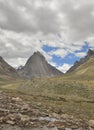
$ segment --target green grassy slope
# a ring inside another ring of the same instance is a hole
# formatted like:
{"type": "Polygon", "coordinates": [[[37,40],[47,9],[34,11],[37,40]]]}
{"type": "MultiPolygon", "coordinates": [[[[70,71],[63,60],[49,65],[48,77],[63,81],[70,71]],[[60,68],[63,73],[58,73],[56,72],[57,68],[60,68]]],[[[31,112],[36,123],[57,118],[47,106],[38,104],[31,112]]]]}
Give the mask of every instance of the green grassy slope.
{"type": "Polygon", "coordinates": [[[29,80],[26,82],[21,85],[23,86],[18,87],[17,90],[24,93],[29,94],[36,94],[47,95],[56,96],[54,95],[59,96],[64,96],[68,97],[72,98],[70,97],[76,98],[74,97],[83,98],[94,99],[94,86],[93,88],[94,83],[93,81],[89,82],[85,81],[78,81],[64,80],[61,78],[52,78],[48,79],[37,79],[29,80]]]}
{"type": "Polygon", "coordinates": [[[66,78],[77,80],[94,80],[94,58],[90,58],[88,61],[81,65],[74,71],[65,75],[66,78]]]}

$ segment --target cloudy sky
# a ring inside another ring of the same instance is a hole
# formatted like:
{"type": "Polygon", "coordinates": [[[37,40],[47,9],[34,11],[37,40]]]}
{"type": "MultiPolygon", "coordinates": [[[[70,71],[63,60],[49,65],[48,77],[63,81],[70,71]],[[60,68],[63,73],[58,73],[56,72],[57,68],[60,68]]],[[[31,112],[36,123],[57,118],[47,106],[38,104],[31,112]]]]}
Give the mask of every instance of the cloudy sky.
{"type": "Polygon", "coordinates": [[[40,0],[0,0],[0,55],[10,64],[15,67],[16,67],[20,65],[24,65],[28,57],[30,57],[35,51],[39,51],[44,54],[49,63],[50,63],[58,68],[64,72],[77,60],[82,57],[86,55],[88,48],[90,48],[94,49],[94,0],[40,0]]]}

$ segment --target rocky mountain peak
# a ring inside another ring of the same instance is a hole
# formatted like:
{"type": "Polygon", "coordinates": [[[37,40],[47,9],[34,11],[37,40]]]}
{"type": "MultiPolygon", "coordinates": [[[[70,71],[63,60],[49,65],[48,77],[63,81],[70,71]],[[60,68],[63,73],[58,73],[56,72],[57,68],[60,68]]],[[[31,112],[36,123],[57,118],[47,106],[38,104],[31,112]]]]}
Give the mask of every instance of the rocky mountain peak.
{"type": "Polygon", "coordinates": [[[35,51],[31,57],[30,55],[30,57],[27,61],[26,65],[29,64],[36,63],[37,64],[39,62],[46,61],[45,57],[41,54],[43,53],[40,53],[38,50],[36,53],[35,51]]]}
{"type": "Polygon", "coordinates": [[[41,52],[38,51],[34,52],[33,56],[34,55],[41,56],[43,54],[41,52]]]}
{"type": "Polygon", "coordinates": [[[57,76],[62,74],[62,72],[61,72],[54,67],[49,64],[48,63],[44,56],[38,51],[36,52],[34,52],[34,53],[27,61],[25,65],[19,72],[21,75],[22,76],[29,78],[33,78],[48,77],[52,77],[57,76]]]}
{"type": "Polygon", "coordinates": [[[38,51],[37,52],[33,52],[35,53],[30,57],[34,57],[35,59],[35,57],[42,58],[46,60],[42,53],[38,51]]]}
{"type": "Polygon", "coordinates": [[[93,55],[94,57],[94,50],[90,49],[89,49],[87,53],[87,56],[90,57],[93,55]]]}

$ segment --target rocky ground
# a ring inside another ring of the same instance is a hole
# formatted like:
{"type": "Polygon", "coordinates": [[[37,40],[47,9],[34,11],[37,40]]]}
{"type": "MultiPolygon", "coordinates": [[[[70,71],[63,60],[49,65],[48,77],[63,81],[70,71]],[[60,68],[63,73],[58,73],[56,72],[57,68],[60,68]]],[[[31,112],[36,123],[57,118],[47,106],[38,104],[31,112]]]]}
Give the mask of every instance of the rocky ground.
{"type": "Polygon", "coordinates": [[[32,102],[28,102],[24,101],[22,97],[9,96],[9,94],[2,91],[0,93],[0,130],[94,130],[94,120],[89,120],[76,119],[72,116],[70,116],[61,112],[60,113],[56,112],[52,112],[52,113],[47,110],[39,109],[41,106],[41,104],[37,104],[37,106],[32,105],[32,102]]]}

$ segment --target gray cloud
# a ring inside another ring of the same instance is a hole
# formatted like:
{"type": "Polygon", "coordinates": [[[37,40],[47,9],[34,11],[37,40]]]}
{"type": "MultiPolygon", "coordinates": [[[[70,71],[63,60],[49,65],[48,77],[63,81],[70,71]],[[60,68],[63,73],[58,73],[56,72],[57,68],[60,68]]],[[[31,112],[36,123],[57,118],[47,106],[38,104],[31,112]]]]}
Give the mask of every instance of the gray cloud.
{"type": "Polygon", "coordinates": [[[94,47],[94,34],[93,36],[94,32],[94,7],[93,9],[94,5],[94,1],[92,0],[90,2],[87,0],[79,1],[81,0],[77,1],[77,3],[75,2],[77,4],[71,5],[71,8],[69,12],[67,13],[65,14],[67,14],[67,18],[68,24],[70,28],[70,32],[72,35],[71,34],[71,39],[73,39],[73,41],[74,41],[78,44],[80,44],[76,41],[88,41],[90,46],[94,47]]]}
{"type": "Polygon", "coordinates": [[[93,37],[94,29],[94,0],[89,1],[87,0],[77,0],[79,1],[71,0],[0,0],[0,55],[4,56],[12,65],[13,61],[17,60],[17,65],[18,65],[26,60],[34,51],[38,50],[42,52],[47,58],[49,60],[51,60],[52,56],[55,55],[62,57],[66,56],[68,53],[72,53],[80,57],[85,53],[77,54],[76,54],[75,50],[81,50],[84,44],[85,45],[84,41],[88,41],[90,46],[90,47],[94,47],[94,35],[93,37]],[[44,44],[52,47],[57,47],[58,49],[47,54],[42,48],[44,44]]]}
{"type": "Polygon", "coordinates": [[[58,18],[54,11],[52,11],[49,7],[47,8],[41,8],[37,10],[36,11],[35,16],[36,14],[38,26],[40,28],[37,28],[45,34],[52,33],[57,33],[60,29],[60,25],[58,24],[60,24],[58,20],[58,18]]]}
{"type": "Polygon", "coordinates": [[[90,4],[89,0],[87,3],[83,5],[80,3],[77,9],[76,5],[73,5],[71,2],[70,4],[66,2],[63,6],[62,4],[62,11],[65,12],[68,26],[69,26],[70,30],[71,38],[72,39],[76,41],[88,39],[86,38],[89,37],[93,35],[94,31],[94,14],[93,16],[94,10],[94,3],[91,2],[90,4]]]}
{"type": "Polygon", "coordinates": [[[45,5],[45,4],[36,8],[37,5],[33,3],[32,4],[32,0],[30,5],[25,0],[23,1],[21,0],[17,1],[19,0],[14,0],[14,4],[12,0],[10,0],[10,2],[6,0],[3,1],[5,2],[0,2],[0,11],[5,18],[6,16],[6,21],[2,22],[1,20],[0,25],[0,26],[2,29],[13,30],[11,31],[22,32],[32,32],[30,33],[43,32],[44,34],[47,33],[55,33],[60,30],[59,25],[60,27],[59,23],[58,18],[56,14],[57,13],[52,10],[52,9],[45,5]]]}
{"type": "Polygon", "coordinates": [[[70,40],[77,41],[84,40],[93,35],[94,31],[94,24],[93,26],[94,20],[94,8],[93,10],[94,3],[93,1],[89,2],[88,0],[84,0],[82,1],[76,2],[73,0],[62,0],[58,1],[58,0],[53,1],[45,0],[27,0],[29,1],[23,0],[13,0],[7,1],[9,0],[4,0],[0,2],[0,13],[3,18],[1,18],[0,25],[1,28],[18,32],[25,32],[34,33],[41,32],[44,34],[50,33],[54,34],[58,32],[63,32],[63,29],[69,33],[66,37],[70,40]],[[58,17],[60,16],[65,16],[63,17],[58,17]]]}
{"type": "Polygon", "coordinates": [[[28,18],[29,17],[27,13],[26,17],[23,15],[25,15],[24,12],[24,5],[22,9],[21,5],[19,8],[16,4],[15,6],[15,2],[12,6],[11,4],[11,0],[10,2],[8,1],[7,1],[2,2],[4,3],[0,2],[0,11],[2,14],[3,15],[6,17],[6,21],[0,23],[0,26],[2,29],[11,30],[18,32],[25,32],[25,31],[27,32],[32,30],[33,32],[35,29],[33,25],[33,21],[31,21],[31,24],[28,18]]]}

